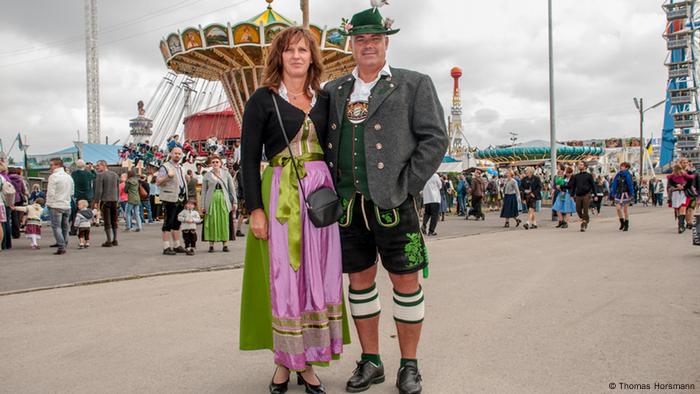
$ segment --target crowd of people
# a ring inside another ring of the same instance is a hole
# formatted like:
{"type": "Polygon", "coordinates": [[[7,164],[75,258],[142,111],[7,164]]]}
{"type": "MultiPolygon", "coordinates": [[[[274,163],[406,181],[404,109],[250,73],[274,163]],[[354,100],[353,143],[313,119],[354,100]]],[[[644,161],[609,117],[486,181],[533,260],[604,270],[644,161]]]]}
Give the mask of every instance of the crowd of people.
{"type": "Polygon", "coordinates": [[[143,142],[124,144],[119,150],[119,156],[122,161],[130,160],[137,168],[141,162],[141,167],[151,166],[156,167],[160,167],[167,158],[169,152],[175,147],[182,149],[183,153],[184,161],[192,163],[205,160],[208,156],[213,154],[222,157],[233,155],[239,157],[233,157],[233,162],[239,162],[240,160],[238,149],[239,145],[239,140],[235,140],[233,147],[228,147],[214,135],[209,136],[200,149],[196,148],[189,138],[181,142],[180,136],[176,134],[167,139],[163,147],[151,143],[147,140],[143,142]]]}
{"type": "Polygon", "coordinates": [[[36,183],[30,188],[19,167],[9,167],[0,161],[0,242],[3,250],[12,248],[13,240],[20,239],[22,232],[28,238],[32,249],[40,249],[42,223],[50,221],[55,240],[56,255],[65,254],[70,237],[78,237],[78,249],[90,248],[90,229],[101,224],[106,232],[103,247],[119,246],[118,231],[121,222],[125,231],[141,232],[144,225],[163,221],[164,255],[180,254],[195,255],[197,224],[203,223],[202,240],[209,243],[209,252],[213,252],[215,243],[221,241],[223,252],[229,252],[228,242],[244,235],[241,226],[247,218],[240,180],[240,165],[232,160],[240,155],[233,154],[224,159],[212,152],[204,163],[198,162],[194,169],[185,170],[182,165],[186,161],[183,148],[176,144],[159,166],[151,160],[143,169],[120,167],[110,169],[103,159],[95,164],[78,160],[73,168],[67,168],[60,158],[51,159],[46,190],[42,190],[41,183],[36,183]],[[197,208],[201,201],[201,210],[197,208]]]}
{"type": "Polygon", "coordinates": [[[646,207],[662,207],[667,200],[667,205],[673,208],[679,234],[694,227],[697,193],[700,185],[692,163],[683,157],[672,165],[673,171],[669,176],[656,176],[639,180],[636,174],[632,173],[630,164],[626,162],[621,163],[617,172],[609,175],[591,171],[585,162],[560,165],[554,177],[541,167],[507,168],[496,174],[488,174],[477,168],[466,171],[454,178],[444,174],[435,174],[428,182],[423,190],[423,233],[428,236],[437,235],[435,231],[439,220],[444,220],[444,215],[453,211],[466,219],[485,220],[485,211],[500,211],[500,217],[505,220],[504,227],[509,228],[513,220],[517,228],[523,223],[523,229],[538,229],[536,213],[541,210],[543,199],[551,203],[553,217],[557,218],[557,228],[567,229],[573,215],[579,216],[580,231],[585,232],[589,225],[591,215],[599,215],[606,203],[615,207],[622,231],[630,231],[629,206],[636,204],[646,207]]]}

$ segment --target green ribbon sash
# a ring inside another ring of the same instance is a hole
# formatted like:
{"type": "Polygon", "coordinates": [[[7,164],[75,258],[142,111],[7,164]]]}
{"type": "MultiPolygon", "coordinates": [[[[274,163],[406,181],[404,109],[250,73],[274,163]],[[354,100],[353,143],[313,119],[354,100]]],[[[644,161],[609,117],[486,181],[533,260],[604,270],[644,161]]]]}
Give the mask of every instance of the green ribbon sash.
{"type": "Polygon", "coordinates": [[[288,245],[291,268],[296,272],[299,268],[301,263],[302,230],[301,219],[301,210],[299,194],[299,182],[306,176],[305,163],[313,161],[324,161],[323,154],[315,153],[305,153],[300,156],[295,156],[294,160],[296,163],[296,172],[292,159],[286,154],[278,154],[271,160],[271,165],[275,167],[282,167],[280,179],[279,196],[277,209],[275,215],[278,222],[282,224],[288,223],[288,245]],[[297,180],[297,171],[299,178],[297,180]]]}

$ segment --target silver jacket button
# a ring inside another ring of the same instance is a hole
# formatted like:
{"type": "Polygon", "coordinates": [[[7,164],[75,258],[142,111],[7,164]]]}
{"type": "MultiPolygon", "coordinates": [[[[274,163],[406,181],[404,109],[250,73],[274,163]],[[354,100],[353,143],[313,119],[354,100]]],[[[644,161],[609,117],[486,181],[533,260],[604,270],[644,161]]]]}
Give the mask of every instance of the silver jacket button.
{"type": "Polygon", "coordinates": [[[337,126],[335,123],[332,123],[331,125],[331,129],[334,130],[336,130],[337,126]]]}
{"type": "Polygon", "coordinates": [[[335,167],[334,166],[332,162],[329,162],[329,167],[331,168],[335,167]]]}
{"type": "Polygon", "coordinates": [[[376,145],[376,149],[379,150],[380,150],[384,147],[383,146],[381,143],[377,143],[376,145]]]}
{"type": "Polygon", "coordinates": [[[329,149],[333,149],[333,147],[332,143],[328,143],[328,147],[329,149]]]}
{"type": "Polygon", "coordinates": [[[384,164],[381,162],[380,161],[377,165],[378,169],[380,169],[380,170],[384,168],[384,164]]]}
{"type": "Polygon", "coordinates": [[[377,131],[381,130],[382,128],[381,124],[378,123],[374,125],[374,129],[377,131]]]}

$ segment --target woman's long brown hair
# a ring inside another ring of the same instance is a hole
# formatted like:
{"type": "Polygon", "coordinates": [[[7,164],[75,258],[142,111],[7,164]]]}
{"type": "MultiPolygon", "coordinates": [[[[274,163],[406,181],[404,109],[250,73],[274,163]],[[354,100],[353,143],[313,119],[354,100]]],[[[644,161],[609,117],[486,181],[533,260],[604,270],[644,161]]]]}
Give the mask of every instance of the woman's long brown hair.
{"type": "Polygon", "coordinates": [[[296,43],[300,40],[304,39],[311,54],[311,63],[308,70],[305,86],[305,93],[309,96],[308,90],[310,88],[317,92],[320,88],[321,77],[323,73],[323,67],[321,63],[321,57],[319,48],[315,38],[309,30],[297,26],[287,28],[276,35],[271,44],[264,70],[262,85],[271,89],[277,93],[283,79],[283,53],[292,44],[296,43]]]}

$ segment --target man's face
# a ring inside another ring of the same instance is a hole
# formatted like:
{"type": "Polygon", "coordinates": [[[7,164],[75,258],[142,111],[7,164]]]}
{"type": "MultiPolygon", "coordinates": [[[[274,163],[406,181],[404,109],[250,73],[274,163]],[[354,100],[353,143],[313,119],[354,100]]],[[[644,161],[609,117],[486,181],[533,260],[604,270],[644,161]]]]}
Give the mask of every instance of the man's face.
{"type": "Polygon", "coordinates": [[[178,162],[181,160],[183,153],[181,149],[179,148],[175,148],[170,152],[171,158],[171,160],[174,162],[178,162]]]}
{"type": "Polygon", "coordinates": [[[585,163],[581,162],[578,163],[578,168],[581,172],[585,171],[586,167],[585,163]]]}
{"type": "Polygon", "coordinates": [[[55,169],[59,168],[59,166],[53,162],[50,162],[50,170],[52,173],[55,169]]]}
{"type": "Polygon", "coordinates": [[[99,163],[97,164],[96,165],[96,169],[98,172],[102,172],[105,171],[106,167],[104,164],[100,163],[99,163]]]}
{"type": "Polygon", "coordinates": [[[388,37],[383,34],[362,34],[353,36],[351,40],[353,56],[359,68],[364,69],[376,69],[382,67],[386,61],[386,52],[388,48],[388,37]]]}

